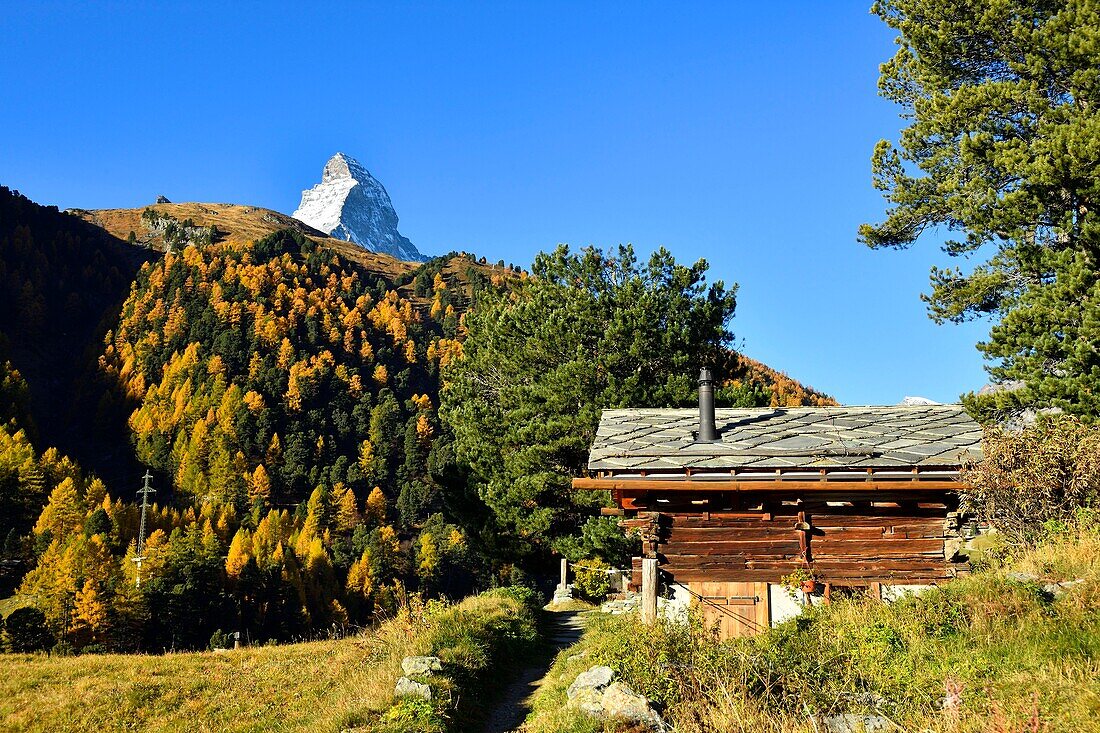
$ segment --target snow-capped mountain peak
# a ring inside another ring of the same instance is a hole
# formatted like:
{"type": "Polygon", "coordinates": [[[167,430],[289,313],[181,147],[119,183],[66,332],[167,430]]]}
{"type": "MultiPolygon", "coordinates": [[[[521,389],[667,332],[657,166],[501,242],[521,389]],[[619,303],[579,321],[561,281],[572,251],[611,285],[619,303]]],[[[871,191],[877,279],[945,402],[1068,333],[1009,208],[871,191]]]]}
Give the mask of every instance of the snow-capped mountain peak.
{"type": "Polygon", "coordinates": [[[368,250],[388,254],[403,260],[422,261],[426,259],[409,240],[398,232],[398,218],[386,189],[355,159],[338,152],[323,166],[322,182],[303,192],[299,206],[291,216],[336,238],[350,241],[368,250]]]}

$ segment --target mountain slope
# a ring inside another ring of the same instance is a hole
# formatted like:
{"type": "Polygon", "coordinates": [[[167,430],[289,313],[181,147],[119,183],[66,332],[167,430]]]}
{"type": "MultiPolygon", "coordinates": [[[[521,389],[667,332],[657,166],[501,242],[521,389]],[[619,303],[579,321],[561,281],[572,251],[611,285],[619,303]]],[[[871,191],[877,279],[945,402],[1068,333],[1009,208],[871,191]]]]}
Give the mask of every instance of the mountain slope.
{"type": "Polygon", "coordinates": [[[370,271],[388,277],[395,277],[415,269],[416,264],[377,254],[332,237],[298,220],[270,209],[232,204],[191,202],[156,204],[141,208],[101,209],[96,210],[72,209],[68,212],[102,228],[119,239],[127,239],[131,231],[135,234],[135,243],[162,252],[166,246],[164,231],[154,225],[155,220],[144,213],[152,212],[160,217],[170,217],[180,222],[191,221],[197,227],[216,227],[218,241],[231,245],[244,246],[284,228],[296,231],[318,243],[331,248],[352,259],[370,271]]]}
{"type": "Polygon", "coordinates": [[[89,379],[102,346],[102,337],[111,328],[140,265],[152,257],[148,251],[132,247],[103,229],[49,207],[41,206],[6,188],[0,186],[0,361],[9,358],[29,384],[29,409],[42,441],[82,460],[95,456],[99,465],[113,464],[126,453],[124,437],[120,444],[117,433],[96,420],[105,396],[103,386],[89,379]]]}
{"type": "Polygon", "coordinates": [[[368,250],[388,254],[403,260],[422,261],[426,259],[409,240],[398,232],[398,217],[385,187],[357,161],[341,153],[336,153],[325,165],[320,183],[303,192],[300,204],[293,217],[336,238],[352,242],[368,250]]]}
{"type": "MultiPolygon", "coordinates": [[[[169,203],[152,205],[143,208],[87,210],[71,208],[68,212],[104,229],[115,238],[125,240],[134,232],[134,244],[160,252],[167,248],[164,222],[190,223],[193,228],[214,229],[213,238],[217,243],[234,248],[241,248],[281,230],[294,231],[322,246],[333,250],[357,265],[374,278],[381,278],[418,306],[428,308],[432,305],[431,288],[436,271],[459,289],[451,293],[464,302],[475,282],[499,283],[505,278],[515,276],[517,272],[501,264],[492,264],[464,253],[449,253],[424,263],[404,261],[388,255],[372,252],[350,242],[330,237],[298,220],[269,209],[243,205],[208,203],[169,203]]],[[[454,306],[461,311],[461,303],[454,306]]]]}
{"type": "MultiPolygon", "coordinates": [[[[468,291],[471,279],[498,282],[517,273],[501,264],[493,265],[466,255],[452,253],[429,263],[426,271],[416,263],[369,251],[344,240],[334,238],[298,220],[268,209],[230,204],[180,203],[176,204],[157,204],[141,209],[70,210],[75,214],[103,228],[116,237],[126,239],[132,230],[138,243],[163,252],[165,245],[163,234],[151,225],[148,211],[183,222],[189,220],[199,227],[217,227],[218,241],[233,245],[246,245],[284,228],[299,232],[304,236],[347,257],[370,273],[394,283],[402,295],[420,306],[431,307],[425,295],[435,270],[441,272],[447,281],[460,284],[468,291]],[[413,281],[419,276],[424,283],[418,286],[413,281]]],[[[734,372],[727,380],[728,384],[749,384],[768,389],[770,402],[776,406],[807,406],[836,404],[835,399],[741,353],[734,372]]],[[[463,303],[455,306],[461,313],[463,303]]]]}
{"type": "Polygon", "coordinates": [[[743,383],[763,388],[769,392],[769,405],[777,407],[812,406],[833,406],[840,404],[832,397],[803,384],[784,373],[743,354],[738,354],[737,365],[734,375],[728,380],[727,384],[743,383]]]}

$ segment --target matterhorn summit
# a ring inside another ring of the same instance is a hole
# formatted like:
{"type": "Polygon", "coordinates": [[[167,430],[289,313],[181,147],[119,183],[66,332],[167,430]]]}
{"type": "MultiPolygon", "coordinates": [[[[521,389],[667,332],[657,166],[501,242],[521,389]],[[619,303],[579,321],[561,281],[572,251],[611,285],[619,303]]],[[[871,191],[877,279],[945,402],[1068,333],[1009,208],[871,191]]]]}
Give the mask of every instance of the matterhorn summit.
{"type": "Polygon", "coordinates": [[[403,260],[422,261],[426,259],[409,240],[398,232],[398,218],[386,189],[357,161],[341,153],[336,153],[324,166],[321,182],[302,193],[300,205],[291,216],[336,238],[350,241],[368,250],[390,255],[403,260]]]}

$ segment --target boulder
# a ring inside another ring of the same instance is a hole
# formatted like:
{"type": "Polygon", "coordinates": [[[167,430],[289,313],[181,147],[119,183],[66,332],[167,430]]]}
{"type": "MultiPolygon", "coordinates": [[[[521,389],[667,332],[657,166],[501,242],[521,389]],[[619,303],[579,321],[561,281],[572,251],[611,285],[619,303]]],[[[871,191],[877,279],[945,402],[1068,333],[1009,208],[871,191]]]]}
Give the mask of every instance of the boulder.
{"type": "Polygon", "coordinates": [[[593,688],[582,688],[575,691],[572,697],[570,697],[567,703],[568,708],[578,709],[590,716],[598,718],[604,717],[604,709],[602,701],[603,691],[593,688]]]}
{"type": "Polygon", "coordinates": [[[431,700],[432,696],[432,689],[426,684],[412,680],[406,677],[402,677],[397,680],[395,688],[395,695],[399,697],[408,696],[418,697],[427,700],[431,700]]]}
{"type": "Polygon", "coordinates": [[[1039,580],[1038,576],[1031,573],[1013,571],[1005,574],[1005,578],[1011,582],[1022,583],[1035,583],[1039,580]]]}
{"type": "Polygon", "coordinates": [[[435,672],[441,671],[442,667],[440,658],[435,656],[408,656],[403,659],[401,664],[404,674],[409,677],[416,676],[427,676],[435,672]]]}
{"type": "Polygon", "coordinates": [[[606,666],[594,666],[580,674],[567,690],[567,697],[570,701],[587,689],[601,694],[611,683],[614,676],[613,670],[606,666]]]}
{"type": "Polygon", "coordinates": [[[669,729],[645,697],[638,694],[622,683],[613,681],[614,673],[608,666],[595,666],[581,673],[567,691],[567,707],[580,710],[590,716],[600,719],[614,718],[644,725],[655,730],[664,731],[669,729]]]}
{"type": "Polygon", "coordinates": [[[663,730],[665,726],[661,718],[652,708],[648,699],[635,693],[627,686],[619,682],[614,682],[603,692],[601,702],[604,713],[607,717],[628,720],[633,722],[647,725],[658,730],[663,730]]]}

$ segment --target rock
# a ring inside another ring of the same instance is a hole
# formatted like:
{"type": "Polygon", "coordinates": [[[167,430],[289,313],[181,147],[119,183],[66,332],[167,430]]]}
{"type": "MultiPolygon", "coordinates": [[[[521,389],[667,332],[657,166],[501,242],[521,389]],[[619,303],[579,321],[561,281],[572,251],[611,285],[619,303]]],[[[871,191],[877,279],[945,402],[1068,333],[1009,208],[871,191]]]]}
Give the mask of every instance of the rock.
{"type": "Polygon", "coordinates": [[[1045,584],[1043,587],[1043,591],[1055,599],[1065,594],[1068,589],[1084,582],[1085,579],[1081,578],[1070,581],[1064,581],[1045,584]]]}
{"type": "Polygon", "coordinates": [[[892,726],[890,722],[884,717],[875,715],[843,714],[830,716],[822,716],[816,720],[821,726],[822,730],[828,733],[876,733],[889,730],[892,726]]]}
{"type": "Polygon", "coordinates": [[[663,730],[665,726],[664,722],[652,707],[646,698],[633,692],[630,688],[619,682],[613,682],[602,694],[601,702],[604,713],[607,717],[623,719],[648,725],[658,730],[663,730]]]}
{"type": "Polygon", "coordinates": [[[435,656],[407,656],[401,661],[402,669],[406,676],[426,676],[442,670],[441,659],[435,656]]]}
{"type": "Polygon", "coordinates": [[[585,713],[593,717],[602,718],[604,715],[604,710],[602,702],[603,691],[592,688],[583,688],[574,692],[573,696],[567,701],[567,707],[580,710],[585,713]]]}
{"type": "Polygon", "coordinates": [[[901,406],[933,406],[943,404],[930,399],[919,396],[905,396],[902,401],[898,403],[901,406]]]}
{"type": "Polygon", "coordinates": [[[163,195],[158,195],[155,200],[155,204],[167,204],[172,202],[168,198],[163,195]]]}
{"type": "Polygon", "coordinates": [[[567,698],[571,700],[584,690],[593,690],[600,693],[610,685],[614,676],[613,670],[606,666],[594,666],[580,674],[567,690],[567,698]]]}
{"type": "Polygon", "coordinates": [[[418,697],[427,700],[432,700],[432,689],[426,684],[411,680],[406,677],[402,677],[397,680],[395,688],[395,695],[399,697],[406,696],[418,697]]]}
{"type": "Polygon", "coordinates": [[[1019,583],[1035,583],[1039,580],[1038,576],[1030,573],[1012,571],[1014,572],[1007,572],[1005,576],[1008,581],[1019,583]]]}
{"type": "Polygon", "coordinates": [[[636,595],[624,599],[608,601],[602,604],[600,607],[601,612],[613,615],[623,615],[637,610],[640,605],[640,597],[636,595]]]}
{"type": "Polygon", "coordinates": [[[595,666],[581,673],[567,691],[567,707],[580,710],[590,716],[601,719],[614,718],[645,725],[660,732],[669,729],[645,697],[637,694],[621,682],[613,682],[614,672],[607,666],[595,666]]]}
{"type": "Polygon", "coordinates": [[[551,605],[556,605],[568,603],[573,600],[572,587],[571,585],[564,585],[559,584],[555,589],[551,602],[551,605]]]}

